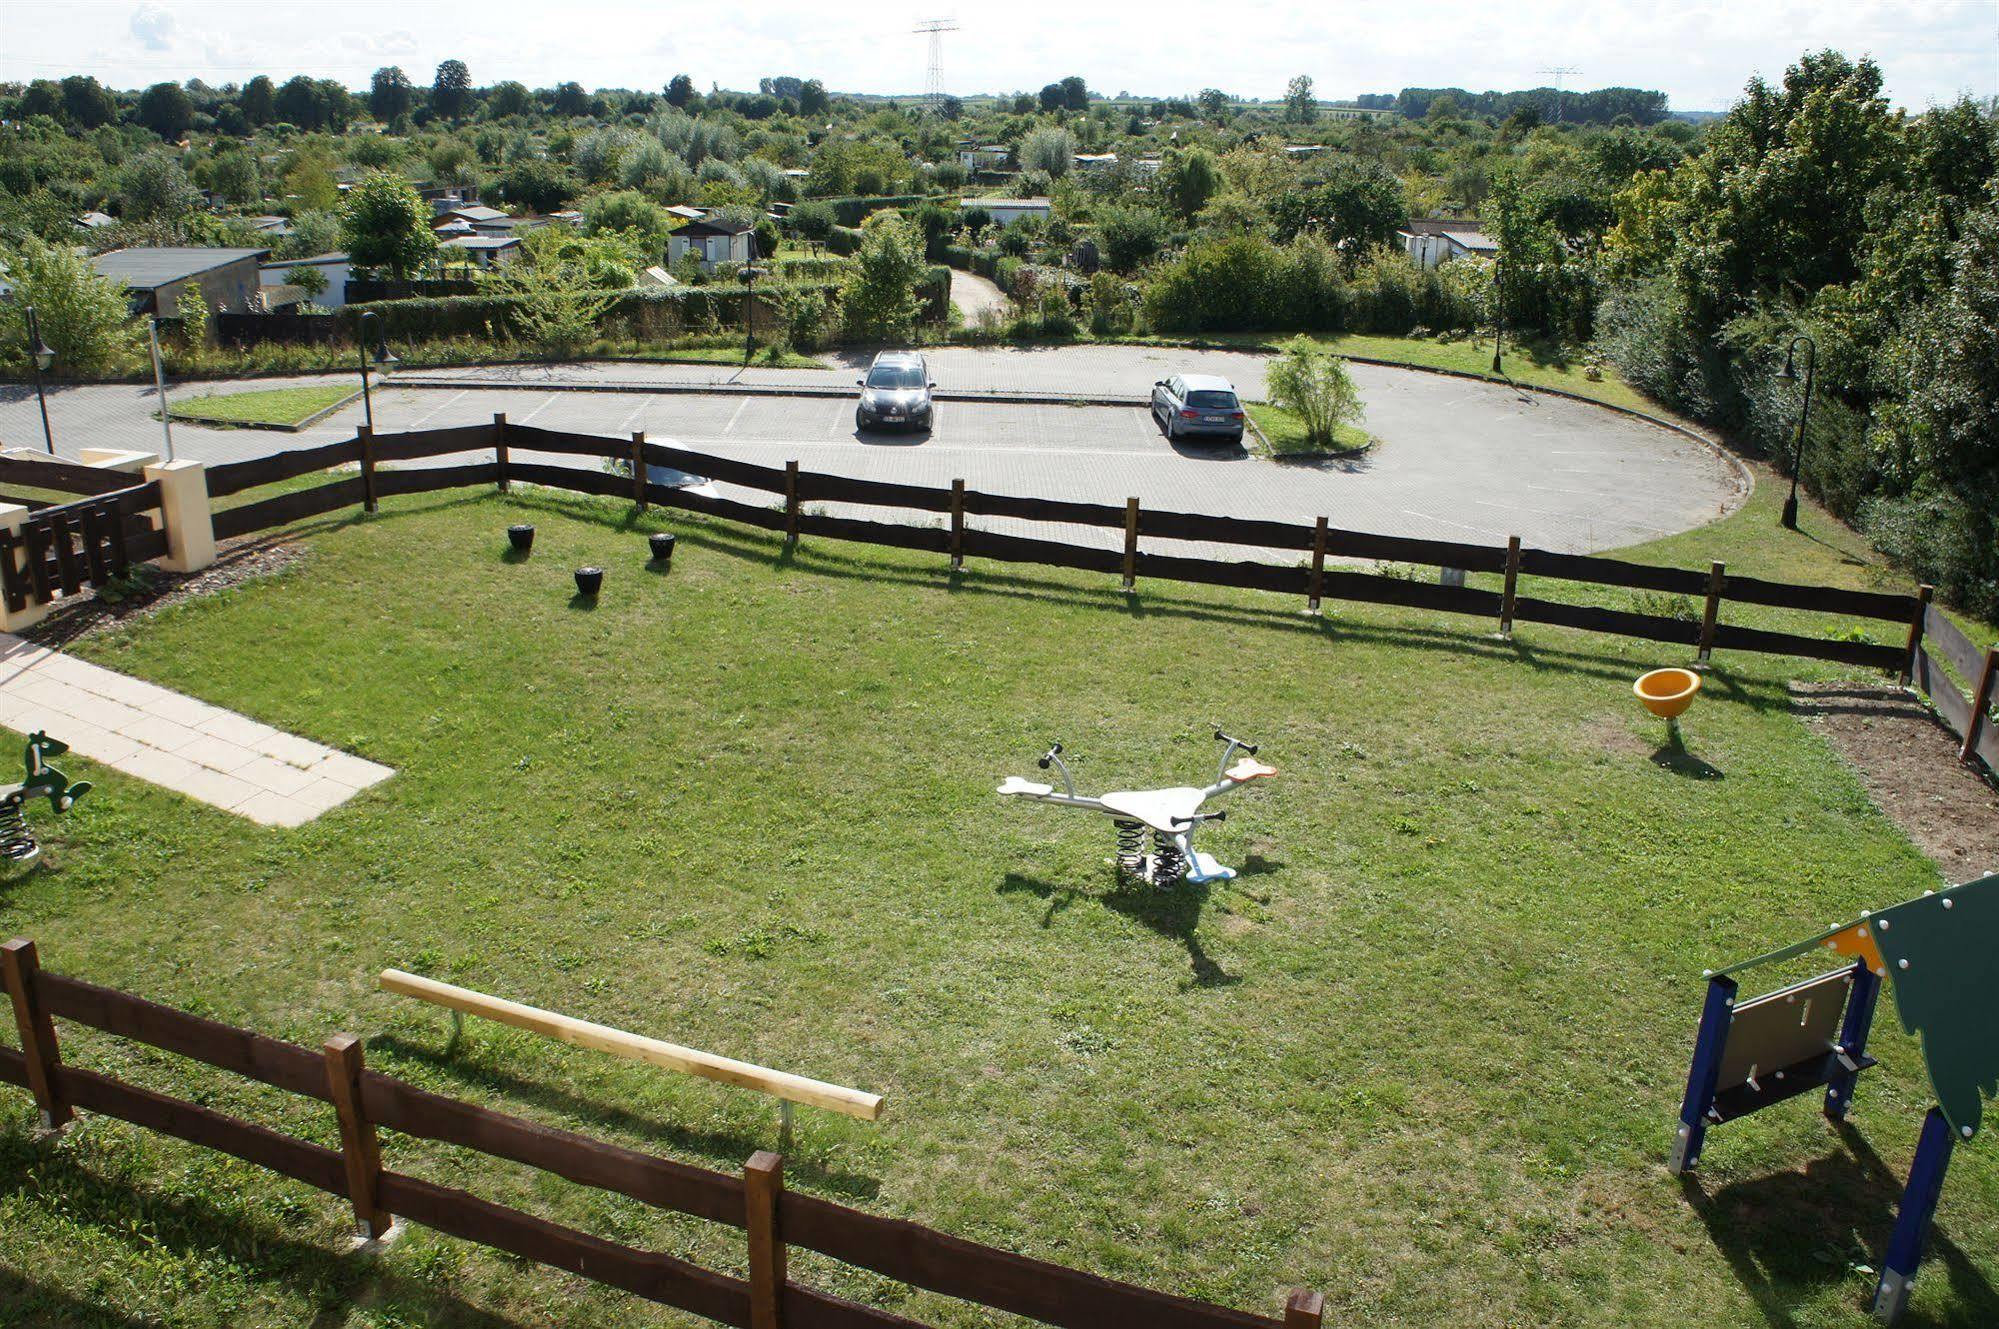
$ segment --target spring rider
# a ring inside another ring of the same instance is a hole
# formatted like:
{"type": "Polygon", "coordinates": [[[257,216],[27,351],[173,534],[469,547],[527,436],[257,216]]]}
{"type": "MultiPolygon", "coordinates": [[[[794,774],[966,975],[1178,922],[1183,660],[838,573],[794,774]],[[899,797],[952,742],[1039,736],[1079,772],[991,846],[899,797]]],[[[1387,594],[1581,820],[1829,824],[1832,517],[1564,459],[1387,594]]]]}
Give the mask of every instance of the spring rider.
{"type": "Polygon", "coordinates": [[[66,812],[93,787],[89,781],[72,783],[61,771],[48,763],[47,758],[61,755],[69,750],[66,744],[50,738],[44,731],[37,731],[28,738],[24,756],[26,775],[22,783],[0,788],[0,860],[18,864],[28,863],[39,855],[40,847],[27,828],[23,806],[30,795],[47,797],[55,812],[66,812]]]}

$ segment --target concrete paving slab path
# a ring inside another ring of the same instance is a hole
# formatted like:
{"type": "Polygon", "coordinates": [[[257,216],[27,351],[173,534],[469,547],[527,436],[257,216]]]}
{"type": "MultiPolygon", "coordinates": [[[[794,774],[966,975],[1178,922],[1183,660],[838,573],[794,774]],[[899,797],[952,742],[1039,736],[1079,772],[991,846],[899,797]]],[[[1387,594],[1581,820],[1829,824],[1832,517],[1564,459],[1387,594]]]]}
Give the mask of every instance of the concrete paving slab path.
{"type": "Polygon", "coordinates": [[[43,729],[82,756],[265,825],[296,827],[393,775],[393,769],[284,732],[241,715],[5,633],[0,633],[0,725],[25,735],[43,729]]]}

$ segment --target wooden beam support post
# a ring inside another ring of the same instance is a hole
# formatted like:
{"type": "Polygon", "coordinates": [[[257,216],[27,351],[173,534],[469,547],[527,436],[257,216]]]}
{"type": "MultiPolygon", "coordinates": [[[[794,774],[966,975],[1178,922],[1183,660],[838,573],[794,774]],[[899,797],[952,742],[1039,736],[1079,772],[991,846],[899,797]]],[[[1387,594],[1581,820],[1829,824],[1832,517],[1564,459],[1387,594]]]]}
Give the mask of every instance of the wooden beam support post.
{"type": "Polygon", "coordinates": [[[1921,584],[1918,589],[1916,610],[1910,626],[1900,682],[1903,687],[1909,686],[1915,671],[1917,656],[1922,646],[1927,612],[1934,594],[1934,587],[1928,584],[1921,584]]]}
{"type": "Polygon", "coordinates": [[[965,481],[955,478],[952,482],[950,515],[951,527],[951,569],[954,573],[963,570],[963,547],[965,528],[964,498],[965,492],[965,481]]]}
{"type": "Polygon", "coordinates": [[[367,425],[359,425],[357,429],[357,440],[360,445],[360,460],[364,499],[364,510],[369,513],[377,512],[374,448],[372,431],[367,425]]]}
{"type": "Polygon", "coordinates": [[[507,415],[503,412],[496,412],[493,417],[496,434],[496,458],[498,490],[505,494],[509,489],[508,467],[509,463],[509,451],[507,441],[507,415]]]}
{"type": "Polygon", "coordinates": [[[41,1004],[35,982],[39,967],[34,942],[18,938],[0,944],[0,969],[13,1006],[20,1048],[25,1057],[27,1078],[45,1130],[60,1130],[74,1115],[62,1091],[59,1049],[51,1018],[41,1004]]]}
{"type": "Polygon", "coordinates": [[[1512,640],[1517,601],[1517,586],[1521,560],[1522,543],[1519,536],[1509,536],[1505,566],[1503,592],[1499,635],[1506,640],[1512,640]]]}
{"type": "Polygon", "coordinates": [[[1138,497],[1128,497],[1126,505],[1122,590],[1127,593],[1135,593],[1135,581],[1140,504],[1138,497]]]}
{"type": "Polygon", "coordinates": [[[365,1065],[361,1041],[343,1032],[328,1039],[323,1047],[330,1094],[337,1115],[346,1176],[359,1234],[368,1240],[384,1237],[395,1220],[382,1208],[379,1199],[381,1168],[379,1148],[373,1124],[367,1119],[361,1100],[360,1077],[365,1065]]]}
{"type": "Polygon", "coordinates": [[[796,544],[799,538],[798,461],[789,459],[785,466],[785,483],[784,494],[785,500],[787,543],[796,544]]]}
{"type": "Polygon", "coordinates": [[[1711,562],[1708,586],[1697,649],[1696,667],[1706,666],[1710,660],[1718,622],[1718,616],[1725,579],[1725,561],[1711,562]]]}
{"type": "Polygon", "coordinates": [[[1975,687],[1971,713],[1959,755],[1962,762],[1970,762],[1974,759],[1982,727],[1988,723],[1987,715],[1994,699],[1995,684],[1999,684],[1999,645],[1987,648],[1981,673],[1975,687]]]}
{"type": "Polygon", "coordinates": [[[1286,1302],[1283,1321],[1284,1329],[1319,1329],[1322,1324],[1324,1298],[1322,1294],[1304,1289],[1296,1289],[1291,1292],[1286,1302]]]}
{"type": "Polygon", "coordinates": [[[779,1154],[758,1150],[744,1165],[751,1329],[780,1329],[782,1321],[782,1300],[787,1278],[787,1254],[779,1224],[779,1203],[783,1188],[783,1161],[779,1154]]]}
{"type": "Polygon", "coordinates": [[[630,461],[632,467],[634,500],[640,512],[645,512],[648,506],[643,449],[646,437],[644,431],[633,431],[631,436],[630,453],[630,461]]]}
{"type": "Polygon", "coordinates": [[[1308,613],[1319,614],[1321,605],[1328,530],[1328,519],[1322,515],[1315,519],[1315,524],[1308,594],[1308,613]]]}

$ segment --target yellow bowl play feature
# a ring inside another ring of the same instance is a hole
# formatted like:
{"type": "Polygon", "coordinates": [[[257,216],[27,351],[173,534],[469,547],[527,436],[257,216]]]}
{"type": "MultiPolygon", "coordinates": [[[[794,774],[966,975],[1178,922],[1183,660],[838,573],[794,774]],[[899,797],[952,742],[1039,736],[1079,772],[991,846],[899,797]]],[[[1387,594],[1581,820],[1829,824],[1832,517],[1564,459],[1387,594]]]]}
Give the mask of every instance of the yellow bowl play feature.
{"type": "Polygon", "coordinates": [[[1656,716],[1670,719],[1678,717],[1686,711],[1701,688],[1702,680],[1698,674],[1683,668],[1663,668],[1646,673],[1634,683],[1634,692],[1645,707],[1656,716]]]}

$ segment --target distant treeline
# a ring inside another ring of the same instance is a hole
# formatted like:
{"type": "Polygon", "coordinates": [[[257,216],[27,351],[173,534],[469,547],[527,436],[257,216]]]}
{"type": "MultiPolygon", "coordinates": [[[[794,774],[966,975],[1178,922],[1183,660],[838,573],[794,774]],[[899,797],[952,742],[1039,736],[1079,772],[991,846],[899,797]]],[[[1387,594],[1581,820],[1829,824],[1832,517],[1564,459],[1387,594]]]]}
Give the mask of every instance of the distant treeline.
{"type": "Polygon", "coordinates": [[[1398,94],[1363,94],[1355,103],[1362,108],[1394,110],[1407,117],[1420,119],[1428,115],[1433,104],[1448,96],[1456,113],[1504,118],[1525,106],[1539,113],[1541,120],[1593,124],[1610,124],[1622,115],[1639,125],[1655,124],[1668,116],[1668,98],[1661,92],[1621,87],[1604,88],[1592,91],[1561,91],[1549,86],[1513,92],[1486,91],[1477,94],[1461,87],[1442,88],[1405,88],[1398,94]]]}

